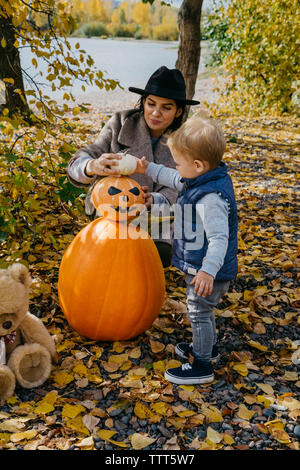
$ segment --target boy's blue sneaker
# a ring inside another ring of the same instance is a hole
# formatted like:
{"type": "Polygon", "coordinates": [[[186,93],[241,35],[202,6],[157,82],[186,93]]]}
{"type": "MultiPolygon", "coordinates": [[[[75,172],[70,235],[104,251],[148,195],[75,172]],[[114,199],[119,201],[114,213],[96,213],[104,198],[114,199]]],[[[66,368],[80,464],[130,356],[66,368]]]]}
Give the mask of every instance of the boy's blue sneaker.
{"type": "MultiPolygon", "coordinates": [[[[193,355],[193,349],[192,344],[181,342],[183,343],[178,343],[175,348],[175,352],[181,357],[185,359],[189,359],[189,355],[193,355]]],[[[211,360],[214,364],[220,358],[220,354],[219,354],[217,345],[214,345],[212,349],[212,355],[211,360]]]]}
{"type": "Polygon", "coordinates": [[[204,361],[191,357],[191,363],[189,362],[181,365],[180,367],[168,369],[166,370],[164,375],[165,379],[173,383],[178,384],[203,384],[212,382],[214,379],[214,373],[212,365],[210,361],[204,361]]]}

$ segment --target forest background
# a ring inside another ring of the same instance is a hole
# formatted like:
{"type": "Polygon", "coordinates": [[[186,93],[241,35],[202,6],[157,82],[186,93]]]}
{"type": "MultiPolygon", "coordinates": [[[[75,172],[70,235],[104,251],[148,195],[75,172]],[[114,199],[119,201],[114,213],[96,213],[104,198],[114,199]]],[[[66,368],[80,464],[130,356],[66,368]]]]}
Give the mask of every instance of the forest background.
{"type": "Polygon", "coordinates": [[[72,0],[70,4],[72,17],[76,18],[77,24],[77,30],[72,33],[78,35],[108,37],[131,37],[137,39],[172,40],[177,40],[179,33],[177,20],[178,12],[178,8],[166,5],[162,5],[160,1],[156,0],[152,5],[138,1],[131,0],[123,1],[118,4],[112,0],[85,0],[72,0]]]}

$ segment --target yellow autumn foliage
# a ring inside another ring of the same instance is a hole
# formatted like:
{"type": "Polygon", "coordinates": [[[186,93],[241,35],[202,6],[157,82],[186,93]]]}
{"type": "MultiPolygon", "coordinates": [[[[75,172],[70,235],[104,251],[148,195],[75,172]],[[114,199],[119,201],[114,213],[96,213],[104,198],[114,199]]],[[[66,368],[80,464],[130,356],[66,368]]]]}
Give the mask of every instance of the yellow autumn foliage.
{"type": "Polygon", "coordinates": [[[280,0],[232,0],[227,6],[220,9],[215,20],[226,25],[224,56],[223,63],[227,88],[227,92],[223,98],[229,109],[243,111],[254,114],[270,111],[277,113],[292,111],[292,95],[297,86],[295,82],[299,76],[299,49],[300,26],[299,20],[300,6],[297,0],[284,1],[280,0]]]}
{"type": "Polygon", "coordinates": [[[176,17],[172,17],[166,16],[162,18],[162,23],[152,28],[152,35],[153,39],[158,40],[169,40],[173,41],[177,40],[179,35],[179,31],[176,17]]]}

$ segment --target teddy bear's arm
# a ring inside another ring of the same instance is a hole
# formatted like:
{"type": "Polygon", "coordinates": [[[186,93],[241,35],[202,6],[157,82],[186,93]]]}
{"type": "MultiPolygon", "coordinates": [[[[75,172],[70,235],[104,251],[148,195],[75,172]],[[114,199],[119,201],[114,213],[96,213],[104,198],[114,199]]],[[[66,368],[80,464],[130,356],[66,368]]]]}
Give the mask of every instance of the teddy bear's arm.
{"type": "Polygon", "coordinates": [[[54,340],[53,339],[44,325],[40,319],[33,315],[28,312],[19,327],[23,336],[25,343],[38,343],[44,346],[50,353],[52,359],[56,362],[57,358],[54,340]]]}

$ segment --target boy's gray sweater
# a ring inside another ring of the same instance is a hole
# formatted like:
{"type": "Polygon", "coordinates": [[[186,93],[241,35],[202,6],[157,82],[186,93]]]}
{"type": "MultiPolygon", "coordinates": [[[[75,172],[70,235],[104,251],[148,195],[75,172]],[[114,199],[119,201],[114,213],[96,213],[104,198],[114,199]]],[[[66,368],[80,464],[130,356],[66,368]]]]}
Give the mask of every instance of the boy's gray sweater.
{"type": "MultiPolygon", "coordinates": [[[[204,243],[204,232],[208,241],[208,249],[202,263],[201,270],[215,277],[217,273],[223,264],[228,245],[229,228],[228,225],[228,204],[218,193],[211,193],[202,197],[201,202],[196,205],[197,229],[197,249],[201,248],[198,243],[204,243]]],[[[157,164],[150,162],[145,173],[152,178],[154,182],[173,188],[180,192],[184,186],[180,175],[176,170],[157,164]]],[[[190,274],[196,274],[196,270],[191,269],[190,274]]]]}

